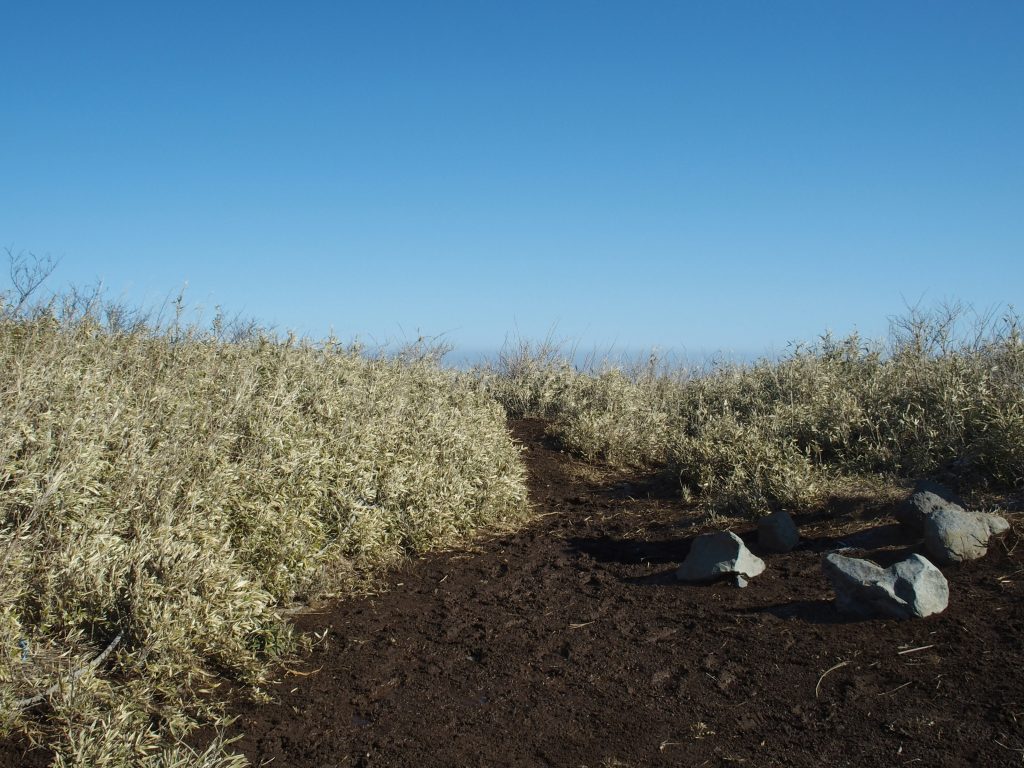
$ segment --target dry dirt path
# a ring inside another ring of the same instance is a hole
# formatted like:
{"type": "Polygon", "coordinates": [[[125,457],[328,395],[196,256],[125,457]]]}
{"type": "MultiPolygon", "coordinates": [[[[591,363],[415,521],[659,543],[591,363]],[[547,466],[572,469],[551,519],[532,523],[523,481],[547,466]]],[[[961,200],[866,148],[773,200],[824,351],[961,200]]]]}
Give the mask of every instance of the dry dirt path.
{"type": "MultiPolygon", "coordinates": [[[[903,623],[884,620],[847,622],[835,613],[820,567],[820,554],[848,532],[872,527],[883,539],[893,531],[882,511],[850,500],[839,517],[804,521],[805,546],[785,556],[766,556],[768,570],[743,590],[727,585],[683,586],[672,578],[700,524],[656,485],[594,467],[559,453],[544,437],[541,423],[523,420],[512,428],[525,447],[538,521],[519,533],[483,541],[470,553],[430,555],[393,574],[385,594],[342,602],[297,620],[303,630],[327,633],[325,642],[272,692],[278,704],[238,706],[238,745],[254,762],[280,766],[808,766],[1020,766],[1024,755],[1024,558],[1013,537],[978,563],[945,570],[952,586],[950,608],[938,617],[903,623]]],[[[749,525],[736,528],[750,543],[749,525]]]]}

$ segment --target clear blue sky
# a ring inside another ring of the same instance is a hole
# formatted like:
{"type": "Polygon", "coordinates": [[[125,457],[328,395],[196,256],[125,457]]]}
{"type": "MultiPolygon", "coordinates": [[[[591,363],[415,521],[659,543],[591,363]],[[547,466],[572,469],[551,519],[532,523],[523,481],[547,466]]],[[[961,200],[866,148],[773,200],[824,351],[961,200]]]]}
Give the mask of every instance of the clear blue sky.
{"type": "Polygon", "coordinates": [[[382,341],[443,333],[463,350],[494,349],[510,332],[537,339],[553,328],[583,345],[760,352],[831,329],[879,335],[905,304],[957,298],[981,308],[1024,300],[1024,2],[558,2],[476,2],[6,3],[0,15],[0,178],[0,245],[62,258],[55,284],[103,282],[116,297],[152,304],[188,282],[188,298],[309,334],[382,341]]]}

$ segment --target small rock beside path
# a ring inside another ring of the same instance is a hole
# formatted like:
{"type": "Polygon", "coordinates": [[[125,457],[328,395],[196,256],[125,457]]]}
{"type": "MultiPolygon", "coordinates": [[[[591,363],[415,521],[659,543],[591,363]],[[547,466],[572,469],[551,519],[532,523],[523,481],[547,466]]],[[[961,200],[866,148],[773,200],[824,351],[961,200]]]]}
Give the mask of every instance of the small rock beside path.
{"type": "Polygon", "coordinates": [[[788,512],[784,510],[779,510],[758,519],[758,545],[769,552],[778,553],[785,553],[790,551],[799,543],[800,537],[798,529],[788,512]]]}
{"type": "Polygon", "coordinates": [[[764,562],[752,553],[738,536],[729,531],[701,534],[693,542],[689,554],[676,573],[677,579],[688,582],[708,582],[731,575],[737,575],[750,579],[766,570],[764,562]]]}
{"type": "Polygon", "coordinates": [[[947,509],[941,509],[930,514],[925,520],[924,533],[924,549],[931,558],[941,564],[950,564],[979,559],[987,553],[990,537],[1007,532],[1010,526],[1006,519],[998,515],[947,509]]]}
{"type": "Polygon", "coordinates": [[[823,569],[836,594],[836,606],[841,612],[862,617],[884,617],[900,619],[919,618],[939,613],[947,607],[949,594],[948,583],[941,571],[926,558],[916,554],[885,569],[870,561],[831,553],[824,558],[823,569]]]}
{"type": "Polygon", "coordinates": [[[915,491],[907,501],[897,510],[896,515],[901,523],[916,534],[923,537],[925,553],[937,563],[945,565],[978,559],[986,555],[990,538],[1005,532],[1011,527],[1004,517],[992,514],[968,511],[949,497],[940,486],[930,485],[915,491]]]}

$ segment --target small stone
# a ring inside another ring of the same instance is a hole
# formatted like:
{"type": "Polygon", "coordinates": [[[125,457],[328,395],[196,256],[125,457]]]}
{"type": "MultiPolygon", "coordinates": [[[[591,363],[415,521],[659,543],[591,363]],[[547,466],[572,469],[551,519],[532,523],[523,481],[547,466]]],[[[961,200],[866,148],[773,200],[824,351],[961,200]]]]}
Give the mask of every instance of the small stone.
{"type": "Polygon", "coordinates": [[[758,544],[763,548],[771,552],[782,553],[791,551],[799,542],[799,532],[789,513],[784,510],[780,510],[758,519],[758,544]]]}
{"type": "Polygon", "coordinates": [[[734,575],[734,585],[739,588],[746,588],[749,583],[747,579],[743,577],[744,576],[738,573],[734,575]]]}
{"type": "Polygon", "coordinates": [[[691,582],[708,582],[732,574],[740,574],[748,578],[756,576],[764,571],[765,565],[762,560],[751,553],[740,538],[731,532],[724,531],[699,535],[693,542],[689,554],[676,573],[677,580],[691,582]]]}
{"type": "Polygon", "coordinates": [[[979,559],[987,553],[989,539],[993,536],[1006,532],[1009,528],[1009,523],[1003,518],[996,515],[964,511],[959,509],[941,509],[933,511],[926,516],[924,523],[924,549],[929,556],[941,564],[949,564],[979,559]]]}
{"type": "Polygon", "coordinates": [[[831,553],[823,561],[823,569],[836,594],[836,607],[841,612],[863,617],[879,616],[900,619],[928,616],[942,611],[948,606],[948,584],[942,572],[925,558],[916,554],[885,569],[870,561],[831,553]]]}

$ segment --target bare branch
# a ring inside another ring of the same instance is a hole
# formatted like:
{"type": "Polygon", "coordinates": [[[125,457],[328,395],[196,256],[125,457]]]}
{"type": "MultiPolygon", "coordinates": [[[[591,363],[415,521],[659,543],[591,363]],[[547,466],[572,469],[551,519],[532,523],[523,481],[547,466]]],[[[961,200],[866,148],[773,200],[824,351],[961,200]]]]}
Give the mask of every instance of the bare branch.
{"type": "Polygon", "coordinates": [[[50,277],[59,264],[59,260],[49,255],[42,257],[22,251],[16,253],[9,246],[6,250],[9,263],[9,276],[14,292],[12,313],[19,314],[26,306],[31,298],[42,284],[50,277]]]}

